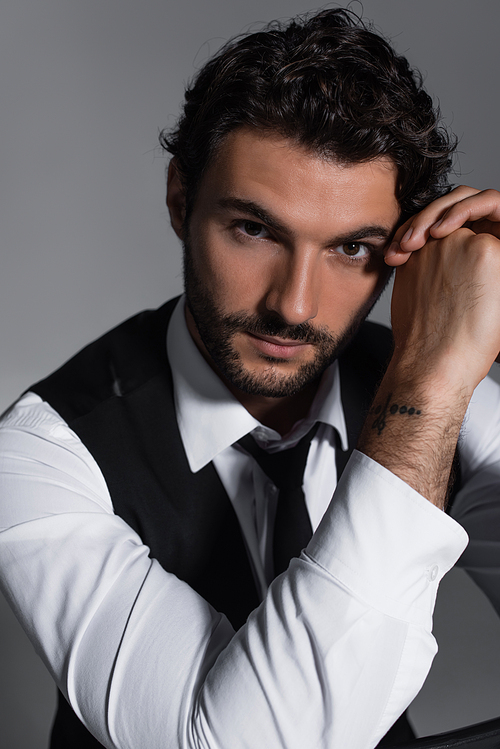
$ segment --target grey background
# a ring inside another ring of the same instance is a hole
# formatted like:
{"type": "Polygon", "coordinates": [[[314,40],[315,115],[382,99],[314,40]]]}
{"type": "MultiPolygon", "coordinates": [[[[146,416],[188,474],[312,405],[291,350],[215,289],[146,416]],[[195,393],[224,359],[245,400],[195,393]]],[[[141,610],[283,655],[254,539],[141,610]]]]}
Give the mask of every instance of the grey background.
{"type": "MultiPolygon", "coordinates": [[[[169,227],[164,201],[164,158],[156,147],[158,130],[174,123],[187,79],[228,37],[274,18],[283,18],[311,9],[306,0],[196,1],[141,0],[3,0],[0,6],[0,202],[1,224],[0,322],[0,411],[31,383],[48,373],[85,343],[141,308],[157,306],[181,289],[179,248],[169,227]]],[[[445,121],[460,136],[459,180],[479,187],[498,186],[497,132],[500,110],[498,91],[500,3],[496,0],[364,0],[364,11],[424,73],[429,91],[439,97],[445,121]]],[[[424,689],[411,711],[419,733],[433,732],[500,715],[500,624],[487,601],[462,572],[453,570],[442,585],[436,615],[436,632],[441,648],[424,689]]],[[[46,745],[56,690],[4,601],[0,599],[1,654],[0,699],[0,747],[7,749],[37,749],[46,745]]],[[[375,318],[388,320],[387,300],[376,307],[375,318]]]]}

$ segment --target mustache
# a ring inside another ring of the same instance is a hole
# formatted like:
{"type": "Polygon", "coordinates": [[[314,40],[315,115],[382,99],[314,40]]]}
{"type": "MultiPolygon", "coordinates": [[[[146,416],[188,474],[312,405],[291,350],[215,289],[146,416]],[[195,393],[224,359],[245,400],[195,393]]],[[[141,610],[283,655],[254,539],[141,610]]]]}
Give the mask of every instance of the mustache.
{"type": "Polygon", "coordinates": [[[325,329],[314,327],[311,323],[307,322],[297,325],[288,325],[278,315],[272,314],[263,316],[255,315],[248,315],[244,313],[234,313],[224,317],[223,321],[227,331],[231,334],[238,332],[245,332],[255,335],[277,336],[286,339],[314,345],[328,344],[329,345],[336,345],[336,339],[330,332],[325,329]]]}

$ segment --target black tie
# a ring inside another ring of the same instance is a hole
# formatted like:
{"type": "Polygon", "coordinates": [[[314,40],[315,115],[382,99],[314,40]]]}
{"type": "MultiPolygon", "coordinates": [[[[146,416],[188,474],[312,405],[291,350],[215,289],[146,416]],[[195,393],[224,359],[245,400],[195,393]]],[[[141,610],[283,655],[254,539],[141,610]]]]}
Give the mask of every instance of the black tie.
{"type": "Polygon", "coordinates": [[[276,576],[287,569],[291,558],[299,555],[301,551],[308,543],[312,535],[312,529],[305,502],[304,492],[302,488],[304,471],[311,441],[318,427],[318,422],[293,448],[273,453],[269,453],[259,447],[250,433],[239,440],[239,444],[255,459],[263,471],[279,490],[277,507],[274,527],[273,546],[274,572],[276,576]]]}

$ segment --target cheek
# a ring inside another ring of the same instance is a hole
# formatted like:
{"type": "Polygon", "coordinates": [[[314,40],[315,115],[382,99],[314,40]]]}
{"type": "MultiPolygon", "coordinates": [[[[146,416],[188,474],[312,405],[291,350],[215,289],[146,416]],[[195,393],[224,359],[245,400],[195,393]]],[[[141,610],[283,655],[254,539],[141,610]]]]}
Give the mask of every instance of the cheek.
{"type": "Polygon", "coordinates": [[[211,244],[209,249],[205,248],[198,256],[199,277],[210,292],[222,312],[228,314],[242,310],[249,310],[256,307],[258,303],[257,298],[261,290],[257,288],[257,279],[262,279],[263,274],[256,271],[255,267],[245,259],[238,257],[238,252],[228,253],[211,244]]]}
{"type": "Polygon", "coordinates": [[[244,309],[250,305],[255,307],[265,293],[266,287],[274,272],[273,260],[269,254],[232,246],[228,247],[225,243],[220,241],[208,242],[203,249],[200,269],[210,284],[213,292],[218,296],[225,306],[232,309],[244,309]]]}
{"type": "Polygon", "coordinates": [[[214,278],[215,290],[223,307],[229,312],[240,311],[245,311],[249,313],[256,313],[260,307],[262,300],[266,297],[267,285],[265,270],[250,263],[241,262],[215,266],[214,278]]]}
{"type": "Polygon", "coordinates": [[[322,299],[330,318],[336,319],[339,323],[349,319],[366,307],[370,308],[376,300],[383,289],[387,280],[391,276],[391,271],[385,267],[375,271],[363,270],[356,272],[349,269],[341,269],[330,277],[328,281],[322,285],[322,299]]]}
{"type": "Polygon", "coordinates": [[[382,258],[372,265],[367,267],[357,280],[357,285],[360,294],[364,294],[368,299],[379,294],[384,287],[392,272],[391,268],[386,265],[382,258]]]}
{"type": "Polygon", "coordinates": [[[394,269],[386,265],[383,259],[380,264],[380,267],[377,273],[374,273],[374,294],[377,298],[385,287],[387,283],[394,273],[394,269]]]}

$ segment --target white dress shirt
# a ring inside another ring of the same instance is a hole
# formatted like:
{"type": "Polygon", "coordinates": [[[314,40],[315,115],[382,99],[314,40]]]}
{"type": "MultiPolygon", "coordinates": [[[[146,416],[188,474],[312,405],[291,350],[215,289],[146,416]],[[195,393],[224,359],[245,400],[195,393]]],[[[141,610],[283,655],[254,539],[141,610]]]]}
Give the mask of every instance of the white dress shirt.
{"type": "MultiPolygon", "coordinates": [[[[323,425],[313,441],[305,478],[308,508],[315,528],[324,509],[324,516],[305,552],[264,592],[269,574],[267,481],[252,462],[230,444],[251,430],[278,447],[279,435],[260,426],[231,396],[192,344],[178,309],[168,342],[181,435],[193,471],[213,459],[240,521],[264,599],[239,633],[186,584],[152,560],[138,535],[116,514],[101,471],[88,451],[55,411],[33,394],[24,396],[4,418],[0,432],[0,563],[2,587],[30,638],[76,712],[103,745],[110,748],[247,749],[368,749],[376,744],[421,688],[437,648],[430,629],[438,582],[464,550],[468,538],[462,527],[377,463],[355,451],[330,502],[327,496],[335,476],[333,429],[346,439],[335,366],[327,376],[324,394],[312,405],[323,425]]],[[[310,422],[297,426],[287,441],[297,441],[310,422]]],[[[473,408],[468,421],[475,424],[473,408]]]]}

